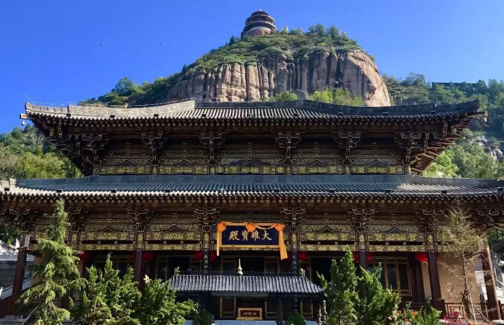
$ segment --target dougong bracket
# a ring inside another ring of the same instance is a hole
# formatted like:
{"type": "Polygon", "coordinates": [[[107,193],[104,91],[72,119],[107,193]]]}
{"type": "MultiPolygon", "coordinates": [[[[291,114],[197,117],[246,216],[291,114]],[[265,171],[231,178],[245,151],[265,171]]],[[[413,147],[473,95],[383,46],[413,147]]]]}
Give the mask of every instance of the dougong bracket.
{"type": "Polygon", "coordinates": [[[167,141],[167,137],[163,134],[162,130],[157,132],[141,133],[142,143],[148,147],[151,152],[150,161],[151,165],[157,165],[158,163],[159,154],[161,150],[167,141]]]}
{"type": "Polygon", "coordinates": [[[200,142],[203,144],[204,148],[208,150],[208,163],[212,165],[216,164],[218,160],[216,156],[215,151],[221,147],[225,140],[222,132],[216,132],[210,131],[208,132],[201,132],[199,138],[200,142]]]}
{"type": "Polygon", "coordinates": [[[275,140],[279,145],[279,146],[283,151],[284,159],[283,157],[283,162],[286,166],[292,164],[292,150],[296,148],[301,141],[300,132],[279,132],[275,140]]]}
{"type": "Polygon", "coordinates": [[[344,153],[343,162],[347,166],[351,164],[351,150],[356,148],[358,144],[361,140],[361,132],[357,131],[353,132],[354,131],[347,132],[343,131],[335,132],[334,140],[338,144],[340,148],[344,149],[344,153]]]}

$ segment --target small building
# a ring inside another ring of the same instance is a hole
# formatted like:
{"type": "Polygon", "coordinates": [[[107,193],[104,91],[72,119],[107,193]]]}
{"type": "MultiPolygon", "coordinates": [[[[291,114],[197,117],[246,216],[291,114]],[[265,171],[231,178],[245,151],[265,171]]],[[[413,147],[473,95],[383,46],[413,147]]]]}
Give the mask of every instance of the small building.
{"type": "MultiPolygon", "coordinates": [[[[70,217],[69,246],[84,252],[80,266],[103,265],[108,252],[118,270],[134,267],[135,279],[141,283],[145,275],[170,281],[181,295],[197,299],[218,319],[277,319],[297,310],[308,320],[319,319],[323,295],[317,273],[328,277],[331,260],[340,258],[347,246],[354,252],[355,263],[363,267],[383,266],[383,284],[417,307],[431,298],[436,308],[444,311],[460,305],[460,297],[452,297],[446,289],[447,283],[457,281],[441,264],[456,268],[461,262],[451,257],[437,236],[438,230],[446,225],[446,214],[455,204],[468,210],[477,228],[488,229],[503,219],[504,193],[501,183],[495,180],[428,178],[419,176],[440,153],[457,139],[470,122],[480,114],[478,101],[452,105],[426,105],[383,107],[349,107],[304,100],[285,102],[197,102],[190,100],[159,106],[126,109],[120,108],[70,106],[66,108],[46,107],[27,104],[22,118],[31,120],[44,136],[72,161],[86,177],[75,179],[6,180],[1,182],[0,203],[3,220],[20,227],[23,242],[28,235],[29,247],[19,249],[17,267],[22,270],[26,253],[37,250],[37,240],[44,237],[49,223],[44,213],[52,213],[56,200],[63,199],[70,217]]],[[[493,319],[500,319],[492,272],[486,272],[488,302],[493,319]]],[[[484,271],[493,269],[486,249],[481,253],[484,271]]],[[[22,290],[22,278],[16,278],[13,294],[17,298],[22,290]]]]}
{"type": "Polygon", "coordinates": [[[259,10],[251,14],[251,15],[246,21],[245,26],[242,32],[242,36],[260,36],[270,34],[276,31],[275,20],[267,13],[263,11],[259,10]]]}

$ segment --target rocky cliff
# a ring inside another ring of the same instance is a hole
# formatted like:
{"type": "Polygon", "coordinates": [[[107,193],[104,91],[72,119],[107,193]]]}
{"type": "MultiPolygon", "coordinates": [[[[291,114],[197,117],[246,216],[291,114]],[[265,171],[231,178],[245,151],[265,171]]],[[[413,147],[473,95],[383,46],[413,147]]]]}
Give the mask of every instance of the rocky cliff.
{"type": "Polygon", "coordinates": [[[266,100],[270,97],[289,90],[300,90],[310,93],[330,87],[343,87],[362,97],[368,106],[385,106],[390,105],[388,91],[376,66],[372,59],[360,49],[350,51],[321,51],[307,55],[302,58],[290,58],[283,54],[275,54],[267,56],[255,62],[247,64],[237,63],[225,64],[213,69],[201,69],[197,71],[191,71],[181,75],[169,91],[166,100],[186,99],[192,97],[201,98],[214,101],[251,101],[266,100]]]}

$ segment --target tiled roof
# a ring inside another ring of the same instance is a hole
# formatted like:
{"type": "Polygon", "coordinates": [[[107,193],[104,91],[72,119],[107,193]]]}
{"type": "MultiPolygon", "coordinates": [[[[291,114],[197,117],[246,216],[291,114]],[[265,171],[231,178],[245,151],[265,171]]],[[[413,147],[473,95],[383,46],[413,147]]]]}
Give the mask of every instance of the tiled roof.
{"type": "Polygon", "coordinates": [[[502,192],[502,182],[490,180],[431,178],[406,175],[244,175],[237,176],[219,175],[204,175],[200,176],[180,175],[153,176],[91,176],[75,179],[2,181],[4,195],[49,196],[59,195],[72,196],[120,196],[143,195],[166,196],[308,196],[375,196],[390,195],[415,196],[419,195],[430,196],[446,195],[455,196],[496,194],[502,192]]]}
{"type": "Polygon", "coordinates": [[[38,106],[26,103],[26,118],[48,117],[72,120],[94,120],[98,121],[115,120],[143,120],[166,119],[176,120],[193,119],[221,120],[226,119],[254,120],[269,119],[300,119],[361,120],[370,119],[385,120],[408,119],[419,120],[455,116],[463,114],[475,115],[479,107],[479,101],[475,101],[452,105],[439,105],[431,104],[384,107],[353,107],[316,102],[307,100],[303,101],[271,102],[224,102],[218,103],[208,102],[200,103],[191,100],[164,105],[140,108],[123,108],[72,106],[66,108],[38,106]]]}
{"type": "Polygon", "coordinates": [[[244,276],[222,275],[177,275],[171,278],[171,287],[181,293],[211,293],[217,296],[247,294],[264,294],[311,295],[309,296],[323,295],[324,291],[320,286],[316,285],[304,276],[244,276]]]}

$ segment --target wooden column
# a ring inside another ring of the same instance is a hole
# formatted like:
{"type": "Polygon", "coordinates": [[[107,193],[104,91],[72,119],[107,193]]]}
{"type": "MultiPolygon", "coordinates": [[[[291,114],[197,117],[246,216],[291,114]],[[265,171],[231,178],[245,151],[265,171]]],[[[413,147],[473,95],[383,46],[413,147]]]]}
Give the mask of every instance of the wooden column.
{"type": "Polygon", "coordinates": [[[445,309],[444,302],[442,299],[441,289],[436,254],[434,251],[428,251],[427,253],[429,277],[432,297],[432,302],[435,308],[442,311],[444,315],[445,309]]]}
{"type": "Polygon", "coordinates": [[[413,259],[411,263],[413,272],[414,282],[414,295],[416,302],[420,303],[424,303],[425,301],[425,295],[424,291],[422,273],[421,264],[418,260],[414,259],[413,259]]]}
{"type": "Polygon", "coordinates": [[[142,290],[143,288],[144,274],[143,253],[143,249],[141,248],[137,248],[136,251],[135,259],[134,272],[134,279],[138,284],[139,289],[142,290]]]}
{"type": "Polygon", "coordinates": [[[369,231],[369,225],[374,215],[374,209],[367,209],[355,208],[347,212],[349,216],[352,221],[352,227],[356,234],[357,238],[358,257],[360,266],[366,270],[368,269],[367,254],[368,250],[367,239],[367,235],[369,231]]]}
{"type": "Polygon", "coordinates": [[[12,294],[10,298],[8,309],[8,315],[16,315],[16,303],[22,293],[22,286],[24,278],[25,268],[26,263],[27,251],[25,247],[20,247],[18,251],[17,261],[16,266],[12,294]]]}
{"type": "Polygon", "coordinates": [[[487,296],[486,306],[487,304],[488,315],[490,320],[500,320],[501,318],[499,303],[496,292],[496,286],[491,256],[488,245],[485,250],[481,252],[482,268],[484,272],[484,277],[487,296]]]}
{"type": "Polygon", "coordinates": [[[359,263],[362,268],[366,270],[368,269],[367,255],[367,251],[364,249],[360,249],[359,247],[359,263]]]}
{"type": "Polygon", "coordinates": [[[286,226],[284,230],[284,235],[287,234],[289,241],[288,249],[290,253],[291,257],[290,270],[292,274],[299,275],[299,259],[298,255],[299,249],[299,228],[304,218],[306,213],[305,209],[301,208],[284,208],[281,212],[282,218],[284,219],[286,226]]]}

